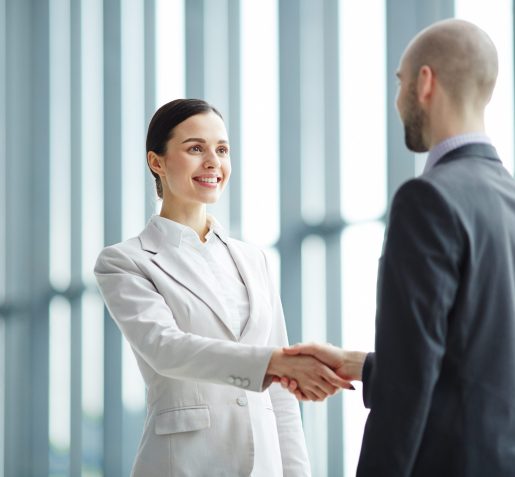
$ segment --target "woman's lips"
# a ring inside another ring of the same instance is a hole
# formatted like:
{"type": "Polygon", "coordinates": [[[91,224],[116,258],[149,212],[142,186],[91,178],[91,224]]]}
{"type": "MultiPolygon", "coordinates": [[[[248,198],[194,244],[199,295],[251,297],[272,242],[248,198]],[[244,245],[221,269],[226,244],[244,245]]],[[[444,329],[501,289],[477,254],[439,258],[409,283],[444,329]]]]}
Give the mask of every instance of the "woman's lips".
{"type": "Polygon", "coordinates": [[[217,187],[218,183],[221,182],[221,177],[213,176],[198,176],[193,178],[194,182],[195,181],[201,186],[212,189],[217,187]]]}

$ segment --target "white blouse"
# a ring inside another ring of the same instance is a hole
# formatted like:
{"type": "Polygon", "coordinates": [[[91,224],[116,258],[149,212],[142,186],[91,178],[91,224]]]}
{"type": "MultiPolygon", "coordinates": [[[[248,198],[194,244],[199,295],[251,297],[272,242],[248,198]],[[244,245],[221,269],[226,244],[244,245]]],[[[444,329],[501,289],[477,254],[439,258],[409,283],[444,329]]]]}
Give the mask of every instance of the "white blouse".
{"type": "Polygon", "coordinates": [[[206,242],[202,242],[196,232],[190,227],[160,216],[155,216],[158,221],[175,236],[180,235],[180,246],[185,253],[200,255],[204,259],[206,266],[202,273],[211,273],[214,277],[213,283],[217,283],[218,289],[214,291],[220,298],[228,313],[232,333],[238,340],[250,316],[250,306],[248,292],[234,261],[223,238],[225,234],[221,225],[212,217],[208,216],[209,231],[206,235],[206,242]]]}

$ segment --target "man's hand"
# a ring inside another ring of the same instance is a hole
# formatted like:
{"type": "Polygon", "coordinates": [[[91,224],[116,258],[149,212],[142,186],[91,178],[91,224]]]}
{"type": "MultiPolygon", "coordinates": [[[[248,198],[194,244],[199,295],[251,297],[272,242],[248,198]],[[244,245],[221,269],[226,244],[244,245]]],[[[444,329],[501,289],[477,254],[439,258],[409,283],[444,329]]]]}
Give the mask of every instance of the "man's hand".
{"type": "MultiPolygon", "coordinates": [[[[354,389],[349,382],[355,380],[361,381],[362,377],[362,370],[367,354],[366,352],[347,351],[329,344],[322,344],[312,343],[310,344],[298,344],[289,348],[283,348],[284,353],[291,356],[311,356],[324,363],[332,369],[340,377],[346,381],[346,386],[341,386],[349,389],[354,389]]],[[[282,386],[294,394],[300,400],[310,400],[310,397],[303,392],[302,388],[293,376],[288,375],[275,380],[281,382],[282,386]]]]}
{"type": "Polygon", "coordinates": [[[296,387],[307,399],[315,401],[322,400],[333,394],[341,387],[348,387],[349,383],[336,374],[332,369],[312,356],[304,355],[300,353],[291,353],[289,356],[283,349],[274,350],[266,373],[275,377],[274,381],[278,381],[285,376],[296,382],[296,387]]]}

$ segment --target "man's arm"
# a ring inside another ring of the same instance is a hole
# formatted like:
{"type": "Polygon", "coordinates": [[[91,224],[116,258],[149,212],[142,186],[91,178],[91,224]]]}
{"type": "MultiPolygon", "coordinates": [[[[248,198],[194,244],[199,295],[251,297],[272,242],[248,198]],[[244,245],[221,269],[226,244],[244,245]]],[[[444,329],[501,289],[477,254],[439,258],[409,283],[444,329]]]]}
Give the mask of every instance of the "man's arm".
{"type": "Polygon", "coordinates": [[[464,234],[457,219],[442,196],[431,184],[416,178],[404,184],[394,198],[379,277],[376,330],[376,353],[366,395],[371,408],[367,421],[358,468],[358,476],[383,475],[386,471],[392,475],[410,475],[418,452],[431,406],[434,388],[439,377],[446,342],[448,319],[454,303],[460,277],[460,265],[464,234]]]}

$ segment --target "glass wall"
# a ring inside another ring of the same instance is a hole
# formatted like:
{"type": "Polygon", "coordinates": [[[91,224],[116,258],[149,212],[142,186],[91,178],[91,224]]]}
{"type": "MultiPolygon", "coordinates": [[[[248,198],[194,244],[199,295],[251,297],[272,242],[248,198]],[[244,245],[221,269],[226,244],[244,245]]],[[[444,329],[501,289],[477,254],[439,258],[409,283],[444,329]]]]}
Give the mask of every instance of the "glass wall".
{"type": "MultiPolygon", "coordinates": [[[[408,39],[427,24],[452,14],[478,23],[491,35],[499,50],[500,72],[497,89],[488,111],[487,128],[508,170],[513,171],[513,0],[499,0],[493,9],[480,0],[439,0],[431,4],[393,0],[323,0],[55,0],[0,0],[0,475],[128,476],[142,429],[145,410],[145,390],[131,350],[105,310],[93,277],[94,262],[103,246],[135,236],[160,206],[145,161],[145,132],[150,117],[158,106],[177,97],[204,97],[222,110],[232,143],[233,175],[223,200],[210,210],[234,236],[262,246],[269,256],[282,297],[290,341],[328,341],[350,349],[374,349],[375,284],[389,201],[399,183],[421,171],[425,157],[406,152],[394,105],[396,64],[408,39]]],[[[303,403],[303,421],[314,476],[354,475],[367,414],[358,391],[341,393],[322,403],[303,403]]]]}

